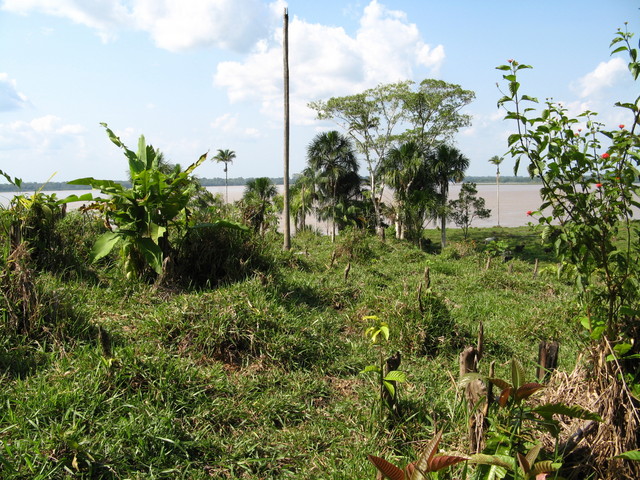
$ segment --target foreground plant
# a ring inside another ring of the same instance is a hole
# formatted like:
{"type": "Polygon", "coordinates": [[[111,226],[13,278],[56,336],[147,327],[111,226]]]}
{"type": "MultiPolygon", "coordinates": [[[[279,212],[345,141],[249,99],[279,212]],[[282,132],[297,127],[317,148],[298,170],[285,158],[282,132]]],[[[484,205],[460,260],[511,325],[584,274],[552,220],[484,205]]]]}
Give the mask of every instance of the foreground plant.
{"type": "MultiPolygon", "coordinates": [[[[516,172],[522,158],[527,161],[528,173],[542,182],[541,194],[542,204],[537,212],[530,212],[544,229],[542,237],[553,240],[561,263],[575,266],[575,286],[583,313],[581,322],[594,341],[592,352],[597,367],[593,379],[602,396],[599,411],[610,416],[613,426],[610,440],[602,442],[602,461],[607,462],[616,452],[637,449],[639,443],[640,411],[637,407],[640,394],[640,264],[638,256],[640,245],[639,231],[633,219],[634,209],[639,208],[640,146],[640,98],[615,103],[629,115],[628,121],[609,129],[596,120],[595,112],[586,111],[574,119],[562,105],[548,100],[540,111],[536,110],[537,99],[520,93],[519,74],[531,66],[510,60],[508,64],[499,66],[509,90],[497,103],[508,111],[505,118],[515,121],[517,132],[508,137],[509,153],[516,158],[516,172]]],[[[623,52],[629,56],[628,68],[635,81],[640,75],[640,66],[637,49],[631,46],[632,32],[618,30],[611,44],[613,54],[623,52]]],[[[638,478],[640,471],[635,464],[627,463],[628,472],[622,474],[620,462],[613,462],[605,467],[613,478],[638,478]]]]}
{"type": "Polygon", "coordinates": [[[515,480],[519,479],[546,478],[544,475],[560,469],[563,454],[558,447],[560,424],[555,415],[586,420],[601,421],[601,417],[578,406],[570,406],[560,403],[548,403],[541,405],[531,405],[526,401],[546,386],[536,382],[527,382],[524,369],[518,360],[512,359],[510,363],[511,381],[493,377],[488,377],[475,373],[470,373],[463,376],[460,382],[463,386],[474,380],[482,380],[489,391],[493,385],[501,389],[496,403],[489,404],[488,413],[488,428],[486,446],[483,453],[471,457],[471,461],[481,465],[476,473],[475,478],[479,480],[502,478],[515,480]],[[549,434],[557,441],[553,460],[535,462],[542,448],[538,439],[544,432],[549,434]]]}
{"type": "Polygon", "coordinates": [[[445,455],[436,455],[439,443],[442,437],[442,433],[440,430],[434,437],[425,447],[423,452],[417,461],[409,463],[403,470],[384,459],[373,455],[368,455],[367,458],[377,469],[385,477],[391,480],[424,480],[430,478],[430,474],[441,470],[467,460],[468,458],[459,456],[445,455]]]}
{"type": "Polygon", "coordinates": [[[108,255],[117,244],[121,244],[121,252],[127,277],[137,276],[143,273],[146,265],[158,274],[163,272],[163,262],[170,254],[169,229],[173,227],[182,227],[186,225],[186,207],[198,187],[191,175],[194,170],[206,160],[206,153],[184,171],[177,169],[170,170],[161,165],[161,153],[145,142],[144,136],[140,136],[137,153],[128,149],[116,135],[103,123],[110,140],[123,151],[128,160],[131,184],[130,188],[110,180],[98,180],[90,177],[73,180],[68,184],[77,185],[88,185],[110,197],[106,198],[95,198],[95,203],[87,208],[101,210],[109,230],[96,240],[92,257],[97,260],[108,255]]]}
{"type": "Polygon", "coordinates": [[[379,341],[382,336],[388,342],[390,332],[388,324],[380,319],[376,316],[366,316],[363,320],[371,320],[376,323],[365,331],[365,335],[369,337],[373,345],[379,348],[379,356],[378,363],[367,366],[363,369],[362,373],[374,372],[380,393],[380,407],[379,412],[381,419],[385,408],[393,414],[397,413],[397,382],[406,382],[406,374],[396,369],[400,364],[400,356],[399,352],[385,361],[385,355],[379,341]]]}

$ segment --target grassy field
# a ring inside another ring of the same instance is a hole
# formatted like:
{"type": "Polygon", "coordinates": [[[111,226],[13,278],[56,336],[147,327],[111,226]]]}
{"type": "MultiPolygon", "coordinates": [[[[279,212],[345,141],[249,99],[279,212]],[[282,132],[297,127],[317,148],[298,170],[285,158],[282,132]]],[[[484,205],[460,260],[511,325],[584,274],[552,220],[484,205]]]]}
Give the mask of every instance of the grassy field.
{"type": "Polygon", "coordinates": [[[442,449],[465,452],[467,411],[457,383],[459,351],[475,343],[480,323],[484,324],[485,354],[480,366],[483,372],[495,360],[498,376],[506,371],[510,358],[517,357],[533,378],[539,341],[552,339],[560,342],[560,368],[570,370],[584,343],[570,286],[555,276],[553,259],[530,228],[471,230],[472,239],[463,242],[456,230],[449,231],[450,246],[439,252],[439,231],[428,232],[434,243],[426,251],[388,237],[386,242],[351,231],[332,244],[329,238],[308,233],[294,237],[292,251],[282,253],[280,237],[268,237],[261,246],[265,264],[242,279],[210,289],[156,288],[142,282],[128,281],[106,266],[81,274],[40,272],[34,279],[45,316],[39,334],[18,342],[14,336],[0,340],[0,476],[5,479],[86,478],[140,479],[167,478],[237,478],[374,479],[375,471],[365,455],[380,455],[393,460],[413,459],[422,442],[443,429],[442,449]],[[382,347],[385,356],[400,351],[407,382],[399,386],[399,416],[391,420],[379,418],[379,392],[372,376],[360,372],[380,354],[364,334],[374,315],[389,323],[391,336],[382,347]],[[510,251],[525,246],[508,261],[497,255],[488,263],[484,238],[497,237],[510,251]],[[425,286],[425,268],[429,267],[430,289],[425,286]],[[535,259],[540,262],[538,276],[534,276],[535,259]]]}

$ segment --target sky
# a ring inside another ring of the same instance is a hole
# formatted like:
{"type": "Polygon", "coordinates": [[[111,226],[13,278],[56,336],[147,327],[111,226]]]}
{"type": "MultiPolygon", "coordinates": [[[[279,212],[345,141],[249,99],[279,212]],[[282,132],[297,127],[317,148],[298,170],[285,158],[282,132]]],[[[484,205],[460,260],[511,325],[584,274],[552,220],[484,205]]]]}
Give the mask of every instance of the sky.
{"type": "MultiPolygon", "coordinates": [[[[229,177],[283,176],[283,88],[282,29],[284,9],[288,7],[291,116],[290,173],[299,173],[306,165],[306,148],[316,134],[338,127],[329,120],[318,121],[308,102],[357,93],[376,85],[406,80],[440,79],[474,91],[477,99],[462,111],[472,116],[472,125],[455,135],[455,146],[471,160],[467,175],[495,175],[495,168],[487,159],[507,152],[506,138],[514,129],[495,104],[501,95],[496,85],[503,73],[494,68],[512,58],[535,67],[521,74],[522,92],[542,99],[553,98],[576,115],[587,109],[598,112],[600,121],[611,127],[630,122],[629,116],[613,103],[635,99],[640,88],[632,82],[623,55],[610,55],[609,45],[617,29],[629,22],[629,30],[640,36],[640,0],[548,0],[526,1],[502,0],[355,0],[0,0],[0,170],[27,181],[64,181],[90,176],[98,179],[125,180],[128,160],[108,139],[100,122],[105,122],[134,151],[141,134],[171,162],[189,166],[207,151],[211,159],[219,148],[233,150],[237,157],[229,167],[229,177]]],[[[201,178],[224,177],[223,166],[212,161],[201,165],[195,173],[201,178]]],[[[501,167],[503,175],[512,173],[513,159],[506,159],[501,167]]]]}

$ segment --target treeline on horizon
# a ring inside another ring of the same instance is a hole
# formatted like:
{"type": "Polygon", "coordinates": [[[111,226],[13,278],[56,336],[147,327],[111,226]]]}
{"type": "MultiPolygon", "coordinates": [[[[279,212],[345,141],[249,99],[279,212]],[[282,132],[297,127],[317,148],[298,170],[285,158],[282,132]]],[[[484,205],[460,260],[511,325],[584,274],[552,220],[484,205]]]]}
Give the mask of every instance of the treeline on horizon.
{"type": "MultiPolygon", "coordinates": [[[[34,191],[53,191],[76,190],[86,190],[90,187],[79,185],[71,185],[66,182],[29,182],[23,181],[19,191],[25,192],[34,191]]],[[[500,184],[536,184],[540,183],[538,180],[527,177],[515,176],[500,176],[500,184]]],[[[472,182],[478,184],[496,184],[496,176],[466,176],[462,182],[472,182]]],[[[225,178],[198,178],[199,183],[205,187],[216,186],[225,187],[225,178]]],[[[244,186],[248,182],[255,179],[255,177],[237,177],[228,179],[228,186],[244,186]]],[[[0,183],[0,192],[11,192],[16,191],[16,186],[6,183],[0,183]]],[[[283,177],[269,177],[274,184],[279,185],[283,185],[283,177]]],[[[127,188],[131,186],[129,181],[117,181],[127,188]]],[[[299,175],[295,173],[290,183],[293,184],[299,175]]]]}

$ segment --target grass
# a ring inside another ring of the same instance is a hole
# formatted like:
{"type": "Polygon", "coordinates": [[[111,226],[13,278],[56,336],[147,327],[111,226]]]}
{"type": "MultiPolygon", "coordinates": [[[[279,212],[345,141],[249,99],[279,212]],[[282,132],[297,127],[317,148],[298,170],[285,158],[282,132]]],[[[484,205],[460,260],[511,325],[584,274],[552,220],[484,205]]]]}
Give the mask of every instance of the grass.
{"type": "Polygon", "coordinates": [[[328,238],[306,233],[294,238],[292,252],[280,252],[280,238],[267,239],[265,249],[271,265],[240,280],[211,289],[156,289],[144,283],[126,282],[106,266],[84,275],[40,273],[36,281],[49,313],[40,335],[30,340],[5,337],[0,346],[0,475],[7,479],[30,478],[237,478],[246,479],[283,478],[375,478],[374,468],[365,460],[368,452],[394,460],[412,457],[419,443],[444,428],[443,448],[463,450],[466,421],[461,395],[455,385],[459,350],[474,343],[480,321],[484,325],[487,361],[495,360],[501,377],[511,356],[517,356],[533,374],[539,340],[556,339],[561,343],[561,366],[570,368],[583,345],[570,287],[551,275],[532,275],[535,257],[545,265],[552,261],[529,229],[470,230],[475,244],[462,243],[457,231],[449,231],[451,246],[441,256],[389,238],[385,243],[353,233],[339,237],[334,245],[328,238]],[[364,336],[366,315],[376,315],[390,324],[391,336],[388,351],[401,351],[408,382],[400,387],[401,419],[380,423],[372,413],[378,393],[370,378],[359,372],[378,355],[364,336]],[[494,260],[487,270],[482,249],[487,236],[496,236],[527,247],[509,263],[494,260]],[[417,294],[428,266],[432,288],[417,294]]]}

